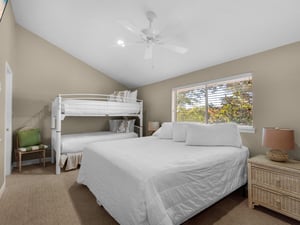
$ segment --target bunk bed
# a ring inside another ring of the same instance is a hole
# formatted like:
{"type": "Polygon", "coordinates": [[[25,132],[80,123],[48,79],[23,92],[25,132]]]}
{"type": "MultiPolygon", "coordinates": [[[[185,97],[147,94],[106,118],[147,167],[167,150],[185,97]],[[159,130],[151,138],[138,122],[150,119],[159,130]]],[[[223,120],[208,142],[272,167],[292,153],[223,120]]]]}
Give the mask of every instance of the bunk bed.
{"type": "MultiPolygon", "coordinates": [[[[138,130],[139,137],[143,137],[143,101],[129,96],[119,96],[100,94],[59,94],[52,103],[51,128],[51,159],[52,163],[56,162],[56,174],[60,174],[61,168],[62,153],[66,154],[66,152],[62,152],[62,126],[61,124],[65,117],[123,117],[128,118],[135,117],[138,121],[139,126],[135,126],[138,130]]],[[[100,135],[106,140],[111,139],[126,138],[127,136],[123,134],[115,135],[117,134],[111,134],[110,138],[107,137],[107,133],[102,133],[106,135],[100,135]]],[[[89,133],[83,134],[85,139],[89,133]]],[[[89,135],[96,135],[94,133],[89,135]]]]}

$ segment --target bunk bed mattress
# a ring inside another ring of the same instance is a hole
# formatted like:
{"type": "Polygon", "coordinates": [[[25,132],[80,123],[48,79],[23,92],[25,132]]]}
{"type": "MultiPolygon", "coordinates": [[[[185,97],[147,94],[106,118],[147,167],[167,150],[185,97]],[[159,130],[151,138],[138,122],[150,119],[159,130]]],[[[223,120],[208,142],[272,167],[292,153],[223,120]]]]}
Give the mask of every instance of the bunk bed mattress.
{"type": "Polygon", "coordinates": [[[74,134],[66,134],[61,136],[61,154],[68,153],[82,152],[87,144],[100,141],[105,141],[118,139],[133,138],[137,138],[138,136],[137,134],[133,132],[123,133],[118,133],[107,131],[103,131],[99,132],[82,133],[74,134]]]}
{"type": "Polygon", "coordinates": [[[122,225],[168,225],[179,224],[203,210],[246,183],[247,179],[246,164],[249,152],[245,146],[241,148],[224,146],[188,146],[184,143],[150,137],[136,139],[120,140],[112,142],[94,143],[87,146],[88,151],[84,151],[82,162],[77,181],[87,186],[94,195],[99,203],[122,225]]]}
{"type": "Polygon", "coordinates": [[[134,103],[126,102],[120,102],[106,101],[86,100],[82,100],[64,99],[62,102],[62,112],[66,115],[80,116],[89,115],[97,115],[95,116],[104,115],[108,115],[131,114],[136,114],[140,112],[140,103],[138,102],[132,102],[134,103]]]}

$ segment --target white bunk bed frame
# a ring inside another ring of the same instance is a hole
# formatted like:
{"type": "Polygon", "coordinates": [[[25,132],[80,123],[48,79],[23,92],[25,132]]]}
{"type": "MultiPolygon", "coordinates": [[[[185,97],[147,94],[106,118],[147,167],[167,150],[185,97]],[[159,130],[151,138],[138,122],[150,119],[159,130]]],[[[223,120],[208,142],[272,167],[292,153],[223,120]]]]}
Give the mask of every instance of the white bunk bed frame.
{"type": "MultiPolygon", "coordinates": [[[[136,98],[136,103],[139,104],[139,113],[125,113],[115,114],[117,113],[109,114],[105,113],[95,114],[74,114],[70,113],[66,114],[62,111],[62,103],[63,99],[74,100],[93,100],[98,101],[109,102],[111,95],[99,94],[59,94],[52,103],[51,127],[51,161],[53,164],[56,160],[56,174],[60,174],[61,170],[59,163],[61,155],[61,121],[63,121],[66,116],[95,117],[137,117],[139,120],[139,126],[134,126],[139,129],[139,136],[142,137],[143,135],[143,101],[136,98]]],[[[122,100],[132,101],[133,99],[122,97],[122,100]]]]}

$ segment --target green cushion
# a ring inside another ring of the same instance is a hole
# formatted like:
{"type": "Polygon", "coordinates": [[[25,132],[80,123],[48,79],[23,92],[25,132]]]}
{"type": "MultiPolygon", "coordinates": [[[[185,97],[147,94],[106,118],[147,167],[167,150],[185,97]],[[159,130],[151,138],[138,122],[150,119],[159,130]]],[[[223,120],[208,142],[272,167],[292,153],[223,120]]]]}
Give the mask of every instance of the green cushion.
{"type": "Polygon", "coordinates": [[[19,147],[23,147],[35,145],[39,145],[41,143],[40,130],[38,129],[32,129],[28,130],[18,131],[18,135],[19,147]]]}

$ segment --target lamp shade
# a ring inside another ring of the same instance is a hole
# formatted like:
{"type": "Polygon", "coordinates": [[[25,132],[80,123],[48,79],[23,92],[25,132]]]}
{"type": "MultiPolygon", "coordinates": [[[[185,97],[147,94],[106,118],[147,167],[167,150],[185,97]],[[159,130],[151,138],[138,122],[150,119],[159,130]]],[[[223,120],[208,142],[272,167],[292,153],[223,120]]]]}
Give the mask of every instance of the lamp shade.
{"type": "Polygon", "coordinates": [[[148,124],[148,131],[155,131],[159,128],[160,124],[158,121],[149,121],[148,124]]]}
{"type": "Polygon", "coordinates": [[[294,149],[295,144],[294,141],[294,131],[290,129],[274,128],[270,128],[263,128],[262,145],[269,148],[273,149],[282,150],[290,150],[294,149]]]}

